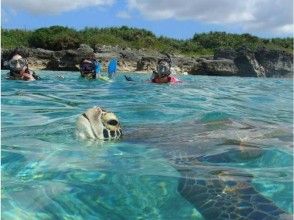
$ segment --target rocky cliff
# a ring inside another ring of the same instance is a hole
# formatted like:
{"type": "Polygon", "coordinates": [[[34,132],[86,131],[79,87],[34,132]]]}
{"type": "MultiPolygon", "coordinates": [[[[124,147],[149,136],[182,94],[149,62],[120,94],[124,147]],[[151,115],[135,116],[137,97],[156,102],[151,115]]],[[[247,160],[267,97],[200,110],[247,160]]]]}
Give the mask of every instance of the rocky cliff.
{"type": "MultiPolygon", "coordinates": [[[[242,47],[236,50],[230,49],[217,50],[213,57],[205,57],[199,58],[176,55],[171,55],[173,63],[173,68],[176,73],[188,73],[194,75],[211,75],[228,76],[261,77],[293,77],[293,53],[288,53],[284,51],[272,50],[264,48],[260,48],[253,51],[247,48],[242,47]]],[[[78,71],[77,64],[85,57],[91,55],[102,61],[104,70],[108,62],[111,58],[118,58],[119,71],[138,72],[152,72],[156,66],[157,59],[166,55],[153,51],[149,51],[142,49],[138,50],[127,48],[123,48],[103,45],[92,48],[87,45],[83,44],[76,50],[71,50],[53,51],[36,48],[20,48],[18,49],[22,55],[28,58],[30,68],[35,69],[74,71],[78,71]]],[[[2,69],[4,70],[6,61],[8,61],[13,50],[11,49],[2,49],[1,52],[2,55],[1,62],[2,69]]]]}

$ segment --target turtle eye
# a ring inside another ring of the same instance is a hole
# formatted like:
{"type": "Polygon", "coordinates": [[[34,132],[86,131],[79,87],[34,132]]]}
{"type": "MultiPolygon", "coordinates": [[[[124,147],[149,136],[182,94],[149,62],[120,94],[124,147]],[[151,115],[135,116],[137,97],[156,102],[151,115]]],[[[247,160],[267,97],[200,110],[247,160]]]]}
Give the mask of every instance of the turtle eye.
{"type": "Polygon", "coordinates": [[[107,124],[114,126],[118,125],[118,121],[113,119],[106,122],[109,123],[107,124]]]}

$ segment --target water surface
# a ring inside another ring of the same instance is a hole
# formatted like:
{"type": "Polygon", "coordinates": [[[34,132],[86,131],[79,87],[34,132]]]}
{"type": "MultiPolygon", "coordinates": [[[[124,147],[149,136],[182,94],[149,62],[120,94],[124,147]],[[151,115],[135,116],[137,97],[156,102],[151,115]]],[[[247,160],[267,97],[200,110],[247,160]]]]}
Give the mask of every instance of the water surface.
{"type": "Polygon", "coordinates": [[[78,72],[39,72],[43,80],[31,82],[5,80],[5,71],[2,71],[1,137],[2,143],[1,155],[2,163],[2,193],[1,202],[3,219],[200,219],[200,215],[190,203],[178,193],[177,188],[180,175],[173,164],[172,160],[190,152],[202,159],[202,164],[194,166],[200,178],[205,179],[210,171],[222,168],[234,168],[252,175],[252,183],[260,193],[274,201],[276,205],[289,213],[293,213],[293,156],[292,152],[293,98],[292,80],[227,77],[182,76],[183,83],[171,85],[157,85],[146,82],[149,75],[130,74],[136,82],[126,82],[121,74],[112,83],[97,81],[80,80],[78,72]],[[103,143],[77,140],[74,135],[75,121],[78,115],[96,104],[117,113],[126,134],[138,133],[136,141],[130,142],[125,139],[117,142],[103,143]],[[231,153],[240,148],[243,142],[248,146],[261,150],[262,154],[255,157],[240,158],[231,153]]]}

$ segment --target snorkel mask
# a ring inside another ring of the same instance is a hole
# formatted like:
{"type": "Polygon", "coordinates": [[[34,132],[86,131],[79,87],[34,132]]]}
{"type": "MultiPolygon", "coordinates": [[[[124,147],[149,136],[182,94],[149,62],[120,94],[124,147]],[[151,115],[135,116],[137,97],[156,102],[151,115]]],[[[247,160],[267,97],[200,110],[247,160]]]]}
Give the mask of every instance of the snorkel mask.
{"type": "Polygon", "coordinates": [[[28,66],[28,63],[26,59],[21,57],[20,55],[17,55],[13,56],[11,60],[9,62],[9,67],[11,71],[20,71],[24,69],[24,68],[28,66]]]}
{"type": "Polygon", "coordinates": [[[80,66],[80,70],[84,73],[92,73],[94,70],[94,66],[92,62],[88,61],[83,61],[85,62],[82,62],[80,66]]]}
{"type": "Polygon", "coordinates": [[[171,66],[169,62],[166,61],[168,60],[163,59],[159,61],[157,67],[157,73],[159,77],[169,76],[171,73],[171,69],[170,71],[171,66]]]}
{"type": "Polygon", "coordinates": [[[96,77],[96,67],[94,61],[89,60],[85,60],[81,62],[80,67],[81,76],[84,77],[91,79],[97,78],[96,77]]]}

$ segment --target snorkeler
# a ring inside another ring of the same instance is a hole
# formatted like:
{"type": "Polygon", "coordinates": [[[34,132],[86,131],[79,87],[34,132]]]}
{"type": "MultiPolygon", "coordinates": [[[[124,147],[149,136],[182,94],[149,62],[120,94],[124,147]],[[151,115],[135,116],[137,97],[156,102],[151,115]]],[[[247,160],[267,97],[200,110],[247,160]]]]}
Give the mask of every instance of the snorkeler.
{"type": "Polygon", "coordinates": [[[95,59],[91,59],[87,58],[82,60],[79,67],[81,75],[81,77],[89,79],[96,79],[98,73],[99,75],[101,71],[101,66],[100,62],[95,59]]]}
{"type": "Polygon", "coordinates": [[[152,83],[170,83],[179,82],[179,80],[173,76],[171,76],[171,59],[168,53],[166,58],[159,59],[157,65],[157,71],[153,71],[153,73],[150,79],[152,83]]]}
{"type": "Polygon", "coordinates": [[[15,80],[20,80],[31,81],[36,80],[41,78],[33,71],[28,68],[28,63],[27,59],[23,58],[22,56],[17,53],[15,53],[12,57],[9,62],[9,67],[10,71],[7,76],[8,79],[15,80]]]}
{"type": "MultiPolygon", "coordinates": [[[[171,59],[169,55],[167,53],[166,55],[167,57],[159,59],[157,65],[156,70],[158,71],[153,71],[152,75],[149,82],[162,84],[163,83],[174,83],[181,82],[180,80],[170,74],[172,73],[171,69],[171,59]]],[[[135,81],[132,77],[124,75],[126,81],[135,81]]]]}

